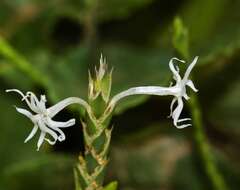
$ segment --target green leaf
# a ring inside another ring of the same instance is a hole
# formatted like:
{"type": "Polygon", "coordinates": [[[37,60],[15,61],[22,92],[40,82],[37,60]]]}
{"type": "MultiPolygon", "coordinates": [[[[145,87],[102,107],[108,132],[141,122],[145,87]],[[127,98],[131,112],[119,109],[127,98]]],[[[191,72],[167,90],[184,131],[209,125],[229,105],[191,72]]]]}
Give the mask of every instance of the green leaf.
{"type": "Polygon", "coordinates": [[[74,171],[74,176],[75,186],[75,190],[82,190],[80,183],[78,172],[76,168],[74,168],[73,173],[74,171]]]}
{"type": "MultiPolygon", "coordinates": [[[[206,0],[201,1],[201,2],[197,0],[194,0],[188,3],[187,3],[182,7],[181,14],[180,14],[190,33],[190,37],[192,42],[198,42],[198,45],[203,44],[201,43],[207,42],[206,37],[208,37],[209,38],[211,34],[217,35],[216,31],[219,27],[216,27],[216,23],[220,21],[221,17],[224,15],[227,17],[233,7],[229,7],[232,5],[234,6],[234,3],[232,3],[227,0],[214,0],[210,1],[206,0]]],[[[224,28],[225,26],[222,24],[220,27],[224,28]]]]}
{"type": "Polygon", "coordinates": [[[232,2],[227,0],[200,1],[194,0],[182,7],[180,14],[184,24],[189,32],[189,36],[191,55],[199,55],[202,63],[209,63],[209,60],[217,60],[220,56],[231,57],[236,51],[240,46],[240,21],[239,23],[240,16],[238,13],[238,9],[240,2],[236,1],[232,2]]]}
{"type": "Polygon", "coordinates": [[[118,183],[116,181],[112,181],[114,182],[111,182],[102,189],[104,190],[117,190],[118,183]]]}
{"type": "Polygon", "coordinates": [[[15,67],[22,72],[26,74],[35,82],[39,84],[45,84],[47,83],[47,79],[38,72],[36,68],[35,68],[27,61],[25,57],[18,53],[5,39],[0,36],[0,55],[1,55],[15,67]]]}
{"type": "Polygon", "coordinates": [[[101,90],[102,96],[105,102],[108,102],[110,96],[112,83],[112,69],[110,72],[105,74],[100,83],[101,87],[100,86],[101,90]]]}
{"type": "Polygon", "coordinates": [[[178,51],[178,53],[186,59],[189,59],[189,46],[188,31],[183,24],[181,19],[178,17],[176,17],[173,24],[173,44],[174,48],[178,51]]]}

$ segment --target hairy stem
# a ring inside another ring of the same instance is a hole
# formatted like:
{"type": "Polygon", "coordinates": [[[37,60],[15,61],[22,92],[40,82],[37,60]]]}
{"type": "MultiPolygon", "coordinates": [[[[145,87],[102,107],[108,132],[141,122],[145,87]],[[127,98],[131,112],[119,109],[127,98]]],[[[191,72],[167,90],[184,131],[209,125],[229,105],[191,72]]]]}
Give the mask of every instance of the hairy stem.
{"type": "Polygon", "coordinates": [[[94,109],[94,117],[86,113],[85,121],[82,121],[83,130],[84,138],[85,150],[84,154],[79,156],[79,162],[77,167],[79,178],[80,183],[83,190],[99,190],[103,188],[104,177],[105,175],[106,167],[108,163],[108,155],[109,147],[111,139],[111,132],[112,130],[108,128],[111,117],[110,113],[103,121],[98,118],[102,118],[107,104],[102,100],[100,96],[95,100],[89,102],[92,112],[94,109]]]}

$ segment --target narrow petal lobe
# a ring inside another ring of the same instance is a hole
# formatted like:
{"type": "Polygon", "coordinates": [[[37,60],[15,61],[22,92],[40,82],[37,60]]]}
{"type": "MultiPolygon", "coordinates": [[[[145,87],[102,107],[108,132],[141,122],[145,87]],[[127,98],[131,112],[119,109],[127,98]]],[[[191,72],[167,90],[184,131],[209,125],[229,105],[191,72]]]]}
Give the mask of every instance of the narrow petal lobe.
{"type": "Polygon", "coordinates": [[[27,138],[25,139],[24,143],[28,142],[32,137],[33,139],[33,137],[36,133],[38,128],[37,124],[36,126],[35,124],[31,132],[27,138]]]}

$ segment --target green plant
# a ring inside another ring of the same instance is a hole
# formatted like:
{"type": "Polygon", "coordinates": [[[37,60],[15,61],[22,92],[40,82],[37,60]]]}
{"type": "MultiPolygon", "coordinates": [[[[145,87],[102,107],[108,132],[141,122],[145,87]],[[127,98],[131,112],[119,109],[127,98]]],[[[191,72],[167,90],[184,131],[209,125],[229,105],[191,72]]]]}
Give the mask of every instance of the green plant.
{"type": "MultiPolygon", "coordinates": [[[[222,175],[219,171],[217,165],[216,165],[214,156],[211,153],[211,146],[208,141],[208,139],[205,133],[204,124],[202,118],[202,113],[198,98],[195,94],[191,93],[191,101],[189,101],[189,106],[193,121],[194,131],[194,136],[198,152],[202,161],[202,163],[204,166],[205,171],[211,183],[213,188],[217,190],[227,190],[228,188],[222,175]]],[[[189,46],[189,40],[188,31],[186,27],[184,25],[181,19],[177,17],[174,21],[173,26],[175,33],[174,31],[173,40],[173,46],[178,54],[179,54],[187,60],[189,60],[190,55],[189,46]]]]}
{"type": "Polygon", "coordinates": [[[107,67],[106,60],[101,56],[99,69],[96,68],[94,77],[89,71],[89,79],[88,102],[78,97],[69,97],[46,109],[46,96],[42,94],[39,100],[34,93],[30,92],[24,94],[20,91],[16,89],[7,90],[7,92],[16,92],[22,96],[22,101],[25,101],[31,110],[31,113],[28,110],[16,107],[16,110],[27,117],[33,122],[34,126],[32,131],[25,141],[26,142],[30,140],[36,133],[38,129],[41,131],[37,146],[38,151],[44,141],[44,140],[53,146],[57,141],[61,141],[65,140],[65,136],[61,128],[69,127],[75,125],[75,118],[65,122],[59,122],[52,119],[56,114],[66,107],[72,104],[80,104],[86,111],[85,116],[82,120],[83,132],[84,136],[85,152],[79,156],[79,161],[74,169],[75,182],[77,190],[98,190],[102,189],[109,190],[113,190],[117,188],[117,183],[113,182],[104,187],[104,177],[107,164],[109,160],[108,154],[111,138],[111,133],[112,129],[109,125],[115,108],[123,98],[135,95],[150,95],[167,96],[169,95],[174,97],[170,107],[171,111],[170,116],[173,120],[174,125],[180,129],[190,126],[190,124],[185,122],[191,120],[190,118],[179,119],[183,108],[183,99],[188,100],[189,98],[186,92],[186,86],[190,87],[193,91],[198,92],[192,81],[189,78],[190,73],[197,62],[198,57],[195,57],[191,64],[188,67],[183,77],[180,76],[178,66],[175,65],[175,61],[182,63],[185,61],[176,58],[172,58],[169,63],[169,67],[172,73],[176,84],[172,84],[168,87],[154,86],[143,86],[130,88],[110,98],[112,82],[112,70],[109,71],[107,67]],[[52,140],[48,137],[45,136],[51,136],[52,140]]]}

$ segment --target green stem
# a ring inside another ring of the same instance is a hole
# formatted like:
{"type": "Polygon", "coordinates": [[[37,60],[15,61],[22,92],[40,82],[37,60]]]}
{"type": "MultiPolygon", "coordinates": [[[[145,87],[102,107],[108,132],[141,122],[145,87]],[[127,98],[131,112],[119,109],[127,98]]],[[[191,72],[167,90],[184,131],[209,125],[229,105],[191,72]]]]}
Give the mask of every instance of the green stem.
{"type": "Polygon", "coordinates": [[[79,155],[79,162],[77,168],[79,179],[79,184],[82,190],[98,190],[103,189],[103,185],[106,168],[108,161],[108,155],[109,147],[111,139],[111,129],[109,129],[109,125],[112,113],[113,110],[106,111],[107,106],[109,101],[104,94],[109,94],[111,85],[111,73],[106,73],[105,63],[103,63],[101,58],[100,63],[99,71],[96,71],[96,76],[94,79],[89,75],[89,92],[88,103],[92,109],[86,113],[85,122],[82,121],[83,131],[84,136],[85,150],[84,155],[79,155]],[[107,88],[101,88],[107,86],[107,88]]]}
{"type": "MultiPolygon", "coordinates": [[[[13,66],[15,68],[21,72],[28,77],[32,81],[36,84],[45,89],[49,89],[50,83],[51,85],[49,78],[45,75],[47,74],[42,73],[38,70],[22,55],[13,48],[5,39],[0,36],[0,55],[2,55],[5,59],[9,60],[9,64],[10,62],[13,66]]],[[[49,96],[51,97],[52,101],[55,101],[59,99],[59,98],[56,93],[52,90],[50,91],[48,91],[49,96]]]]}
{"type": "Polygon", "coordinates": [[[108,163],[108,153],[111,137],[111,129],[108,129],[109,122],[110,116],[104,121],[99,121],[101,120],[91,118],[87,115],[86,119],[86,123],[82,121],[84,137],[85,149],[84,156],[80,155],[79,158],[79,163],[77,169],[78,169],[80,185],[83,190],[97,190],[103,188],[104,177],[107,163],[108,163]]]}
{"type": "Polygon", "coordinates": [[[25,57],[20,54],[12,47],[11,46],[7,41],[0,36],[0,54],[8,60],[18,69],[25,74],[30,78],[36,83],[44,87],[47,86],[48,82],[48,80],[45,75],[44,75],[34,68],[33,67],[25,58],[25,57]]]}
{"type": "MultiPolygon", "coordinates": [[[[223,177],[218,169],[215,161],[214,156],[211,152],[211,148],[206,135],[205,134],[204,126],[203,122],[201,109],[200,107],[198,98],[196,94],[192,93],[191,96],[189,106],[192,117],[192,120],[194,132],[194,137],[196,142],[197,150],[204,166],[205,171],[212,185],[213,189],[218,190],[226,190],[228,189],[223,177]]],[[[174,29],[173,41],[173,45],[177,53],[182,56],[185,60],[190,61],[189,40],[188,29],[185,27],[180,18],[176,18],[173,25],[174,29]]]]}
{"type": "Polygon", "coordinates": [[[226,190],[228,189],[225,182],[223,177],[219,171],[216,165],[214,157],[214,154],[212,154],[211,148],[204,130],[202,119],[202,115],[198,99],[196,95],[192,93],[189,105],[190,105],[190,110],[192,115],[192,119],[194,130],[194,135],[199,152],[200,155],[207,175],[211,182],[214,190],[226,190]]]}

